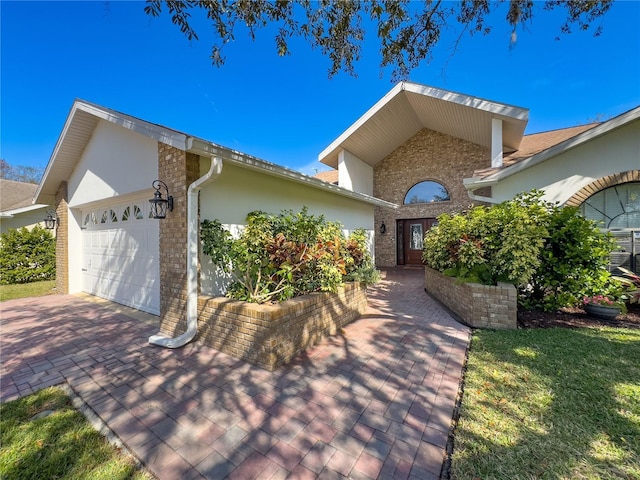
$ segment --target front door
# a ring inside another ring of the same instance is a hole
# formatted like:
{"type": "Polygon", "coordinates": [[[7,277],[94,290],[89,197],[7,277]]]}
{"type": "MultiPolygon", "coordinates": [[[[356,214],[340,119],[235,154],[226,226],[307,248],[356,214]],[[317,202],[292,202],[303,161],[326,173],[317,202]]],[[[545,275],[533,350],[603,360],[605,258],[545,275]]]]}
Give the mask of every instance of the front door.
{"type": "Polygon", "coordinates": [[[428,229],[436,223],[436,219],[432,218],[418,219],[399,220],[397,225],[398,239],[398,265],[423,265],[422,258],[424,236],[428,229]]]}

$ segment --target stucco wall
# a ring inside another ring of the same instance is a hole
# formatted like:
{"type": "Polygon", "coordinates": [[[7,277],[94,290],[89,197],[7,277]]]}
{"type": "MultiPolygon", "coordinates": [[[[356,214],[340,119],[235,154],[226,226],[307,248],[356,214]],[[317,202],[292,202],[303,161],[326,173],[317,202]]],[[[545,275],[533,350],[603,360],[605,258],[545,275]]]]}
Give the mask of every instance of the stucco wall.
{"type": "Polygon", "coordinates": [[[490,149],[447,135],[427,129],[423,129],[394,151],[374,168],[374,196],[401,205],[408,190],[417,183],[427,180],[437,181],[446,187],[450,196],[450,201],[428,204],[403,205],[398,210],[376,207],[375,212],[375,232],[383,221],[387,228],[386,233],[382,234],[376,233],[375,248],[377,265],[383,267],[396,266],[396,220],[401,219],[424,218],[436,217],[442,213],[461,211],[469,208],[471,201],[463,184],[463,179],[472,176],[473,170],[490,167],[490,149]]]}
{"type": "Polygon", "coordinates": [[[514,174],[502,180],[492,188],[493,197],[499,202],[513,198],[516,194],[536,188],[545,190],[545,200],[563,204],[577,192],[597,179],[610,175],[640,168],[640,119],[629,124],[576,147],[548,160],[514,174]]]}
{"type": "MultiPolygon", "coordinates": [[[[363,227],[373,239],[373,206],[333,194],[225,163],[218,179],[201,190],[200,203],[200,219],[217,219],[233,233],[239,232],[246,223],[246,217],[249,212],[259,210],[276,214],[288,209],[298,212],[305,206],[309,208],[309,213],[316,215],[323,215],[327,220],[340,222],[345,228],[346,233],[363,227]]],[[[202,295],[223,295],[228,282],[211,264],[207,256],[201,253],[201,271],[200,278],[202,295]]]]}
{"type": "Polygon", "coordinates": [[[157,142],[146,137],[116,125],[100,120],[68,182],[69,206],[73,208],[85,204],[146,189],[150,190],[151,182],[158,176],[157,163],[157,142]]]}
{"type": "MultiPolygon", "coordinates": [[[[46,206],[41,208],[22,213],[19,213],[10,218],[0,218],[0,234],[4,234],[10,229],[17,229],[25,227],[30,230],[37,225],[45,229],[45,224],[43,220],[45,218],[47,210],[51,208],[51,207],[46,206]]],[[[55,230],[51,232],[55,234],[55,230]]]]}

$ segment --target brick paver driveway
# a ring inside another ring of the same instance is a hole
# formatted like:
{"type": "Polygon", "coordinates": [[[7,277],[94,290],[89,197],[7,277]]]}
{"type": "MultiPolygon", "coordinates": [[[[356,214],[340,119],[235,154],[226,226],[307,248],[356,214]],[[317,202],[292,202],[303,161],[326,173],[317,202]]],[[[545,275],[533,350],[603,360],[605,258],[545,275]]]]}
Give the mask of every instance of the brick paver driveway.
{"type": "Polygon", "coordinates": [[[363,478],[414,478],[422,480],[439,477],[470,332],[452,318],[423,292],[423,270],[396,269],[387,271],[386,279],[369,292],[370,308],[366,315],[345,328],[343,334],[323,341],[285,369],[270,373],[196,343],[175,351],[147,345],[147,337],[157,332],[157,317],[133,315],[127,309],[74,296],[53,296],[1,303],[1,398],[4,402],[40,388],[65,381],[153,473],[163,479],[206,479],[363,478]]]}

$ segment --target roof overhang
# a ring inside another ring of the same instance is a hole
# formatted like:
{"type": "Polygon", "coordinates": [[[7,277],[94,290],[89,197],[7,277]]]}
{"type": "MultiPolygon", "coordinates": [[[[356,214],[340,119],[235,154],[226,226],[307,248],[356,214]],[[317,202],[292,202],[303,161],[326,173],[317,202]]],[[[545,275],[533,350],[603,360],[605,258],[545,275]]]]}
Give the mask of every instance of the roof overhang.
{"type": "Polygon", "coordinates": [[[319,154],[319,161],[334,168],[338,168],[338,156],[343,149],[348,151],[369,165],[374,166],[419,131],[426,128],[490,148],[492,140],[492,118],[503,120],[503,145],[508,149],[517,149],[523,136],[528,119],[528,109],[496,102],[423,85],[407,82],[402,82],[397,85],[334,141],[319,154]]]}
{"type": "Polygon", "coordinates": [[[184,133],[81,100],[76,100],[71,109],[34,197],[34,203],[55,204],[55,196],[61,182],[68,180],[80,159],[99,121],[107,121],[182,150],[206,156],[218,156],[225,162],[229,162],[237,165],[291,181],[313,188],[326,191],[372,205],[396,209],[397,205],[377,198],[348,190],[301,173],[242,153],[184,133]]]}
{"type": "Polygon", "coordinates": [[[640,119],[640,106],[639,106],[614,118],[564,141],[538,153],[526,159],[485,176],[468,178],[462,181],[467,189],[472,191],[485,186],[495,185],[501,180],[515,174],[532,167],[592,140],[639,119],[640,119]]]}
{"type": "Polygon", "coordinates": [[[43,204],[36,204],[28,206],[14,209],[3,211],[0,212],[0,218],[12,218],[16,215],[33,211],[49,207],[49,205],[43,204]]]}

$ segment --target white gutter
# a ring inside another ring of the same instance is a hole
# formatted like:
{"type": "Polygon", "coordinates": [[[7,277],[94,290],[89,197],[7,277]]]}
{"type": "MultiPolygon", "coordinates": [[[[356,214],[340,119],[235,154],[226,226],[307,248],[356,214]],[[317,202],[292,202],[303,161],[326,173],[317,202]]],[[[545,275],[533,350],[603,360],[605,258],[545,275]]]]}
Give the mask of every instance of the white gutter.
{"type": "Polygon", "coordinates": [[[187,330],[178,337],[172,338],[159,334],[151,336],[148,341],[151,344],[171,348],[179,348],[193,340],[197,333],[197,309],[198,293],[197,286],[199,241],[198,240],[199,229],[198,220],[198,194],[203,186],[216,180],[222,171],[223,163],[221,157],[211,157],[211,165],[208,172],[189,186],[187,195],[188,199],[187,208],[187,324],[187,330]]]}

